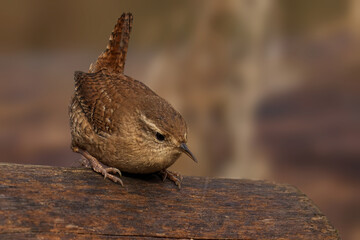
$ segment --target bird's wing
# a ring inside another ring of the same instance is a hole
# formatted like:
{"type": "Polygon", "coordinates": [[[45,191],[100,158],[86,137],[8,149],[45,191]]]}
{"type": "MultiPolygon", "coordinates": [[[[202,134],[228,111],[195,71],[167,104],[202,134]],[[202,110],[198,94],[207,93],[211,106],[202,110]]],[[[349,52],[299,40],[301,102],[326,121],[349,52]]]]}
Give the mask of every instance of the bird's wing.
{"type": "Polygon", "coordinates": [[[88,121],[92,126],[95,132],[99,135],[104,136],[111,135],[115,128],[117,119],[114,118],[114,114],[120,104],[122,98],[116,85],[120,83],[107,75],[105,75],[101,72],[93,73],[85,73],[77,70],[74,77],[75,81],[75,95],[80,104],[81,107],[86,116],[88,121]]]}
{"type": "Polygon", "coordinates": [[[96,62],[90,65],[89,72],[94,73],[102,70],[106,72],[122,74],[124,71],[126,56],[128,48],[128,43],[130,38],[130,34],[132,27],[133,17],[131,13],[123,13],[121,17],[118,20],[110,36],[108,44],[105,51],[99,56],[96,62]]]}

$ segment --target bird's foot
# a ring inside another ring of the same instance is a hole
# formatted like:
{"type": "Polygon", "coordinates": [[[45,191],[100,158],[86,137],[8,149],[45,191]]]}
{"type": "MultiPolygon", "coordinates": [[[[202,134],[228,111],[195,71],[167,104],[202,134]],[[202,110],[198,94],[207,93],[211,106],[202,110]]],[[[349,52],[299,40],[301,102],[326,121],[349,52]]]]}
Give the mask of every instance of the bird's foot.
{"type": "Polygon", "coordinates": [[[100,172],[104,177],[104,179],[108,178],[114,182],[116,183],[117,182],[121,184],[123,187],[123,183],[122,180],[118,177],[114,176],[117,174],[119,174],[120,177],[121,175],[121,171],[116,168],[111,167],[107,168],[105,168],[101,166],[103,168],[98,171],[93,168],[94,170],[95,171],[100,172]],[[113,174],[111,174],[112,172],[113,174]],[[114,173],[115,175],[113,175],[114,173]]]}
{"type": "Polygon", "coordinates": [[[117,182],[121,184],[123,187],[123,183],[122,180],[114,175],[119,174],[119,176],[123,176],[122,175],[119,169],[111,167],[106,168],[94,157],[92,156],[86,151],[80,149],[76,149],[84,158],[82,162],[83,165],[87,167],[91,167],[95,172],[101,173],[104,177],[104,179],[108,178],[109,179],[116,183],[117,182]]]}
{"type": "Polygon", "coordinates": [[[109,168],[104,167],[95,159],[97,161],[90,161],[91,166],[94,171],[100,173],[104,176],[104,179],[108,178],[109,179],[116,183],[117,182],[121,184],[123,187],[123,183],[122,180],[118,177],[114,175],[119,174],[120,178],[122,176],[120,170],[116,169],[118,168],[108,167],[109,168]],[[112,173],[114,174],[111,174],[112,173]]]}
{"type": "Polygon", "coordinates": [[[166,170],[163,170],[159,171],[159,175],[162,176],[162,180],[165,181],[167,179],[174,182],[176,186],[178,186],[179,190],[181,187],[181,183],[183,179],[183,177],[178,173],[170,171],[165,169],[166,170]]]}

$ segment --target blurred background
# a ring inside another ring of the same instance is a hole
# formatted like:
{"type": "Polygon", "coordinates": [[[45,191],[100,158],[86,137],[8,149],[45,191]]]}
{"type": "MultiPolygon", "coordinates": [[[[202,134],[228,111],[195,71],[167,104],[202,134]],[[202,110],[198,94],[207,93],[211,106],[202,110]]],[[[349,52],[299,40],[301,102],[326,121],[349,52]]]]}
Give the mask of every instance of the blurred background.
{"type": "Polygon", "coordinates": [[[79,166],[80,156],[71,152],[67,109],[74,87],[73,74],[75,70],[87,71],[89,66],[105,48],[111,31],[121,13],[129,11],[134,14],[134,23],[125,70],[126,74],[144,82],[182,113],[189,125],[189,146],[200,162],[197,166],[187,157],[180,158],[171,169],[186,175],[194,175],[239,178],[264,179],[295,185],[312,199],[340,232],[343,239],[360,239],[360,31],[360,0],[286,0],[168,1],[164,0],[140,1],[54,1],[40,0],[26,1],[2,0],[0,11],[0,161],[5,162],[62,166],[79,166]]]}

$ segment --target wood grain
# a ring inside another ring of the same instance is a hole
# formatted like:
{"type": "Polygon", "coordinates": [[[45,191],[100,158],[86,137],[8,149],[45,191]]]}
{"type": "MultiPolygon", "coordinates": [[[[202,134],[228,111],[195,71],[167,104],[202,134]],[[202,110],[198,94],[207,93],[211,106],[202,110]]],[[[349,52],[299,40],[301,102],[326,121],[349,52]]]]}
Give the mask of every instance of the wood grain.
{"type": "Polygon", "coordinates": [[[124,187],[110,181],[88,169],[78,168],[63,168],[44,166],[5,164],[0,164],[0,239],[156,239],[314,239],[340,239],[338,233],[316,206],[302,193],[293,186],[260,181],[220,179],[197,177],[184,177],[181,191],[170,181],[162,182],[157,175],[123,177],[124,187]]]}

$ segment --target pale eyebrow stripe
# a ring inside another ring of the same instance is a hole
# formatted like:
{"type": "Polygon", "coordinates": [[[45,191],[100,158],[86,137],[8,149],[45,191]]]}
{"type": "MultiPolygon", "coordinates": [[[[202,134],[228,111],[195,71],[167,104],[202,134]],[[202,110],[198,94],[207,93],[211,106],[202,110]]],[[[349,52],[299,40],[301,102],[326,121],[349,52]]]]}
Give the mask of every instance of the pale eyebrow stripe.
{"type": "Polygon", "coordinates": [[[145,122],[149,127],[156,131],[160,133],[163,133],[163,131],[158,128],[155,123],[148,119],[148,117],[147,119],[145,115],[141,114],[140,115],[141,120],[145,122]]]}

